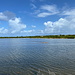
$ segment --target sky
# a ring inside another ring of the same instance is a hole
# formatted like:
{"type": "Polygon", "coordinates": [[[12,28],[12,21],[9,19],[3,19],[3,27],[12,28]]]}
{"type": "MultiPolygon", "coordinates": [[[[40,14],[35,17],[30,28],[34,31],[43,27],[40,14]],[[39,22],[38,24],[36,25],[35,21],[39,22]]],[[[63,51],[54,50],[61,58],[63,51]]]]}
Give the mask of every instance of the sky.
{"type": "Polygon", "coordinates": [[[64,35],[71,34],[75,34],[75,0],[0,0],[0,37],[3,36],[29,36],[44,35],[58,35],[62,34],[60,35],[66,34],[64,35]]]}

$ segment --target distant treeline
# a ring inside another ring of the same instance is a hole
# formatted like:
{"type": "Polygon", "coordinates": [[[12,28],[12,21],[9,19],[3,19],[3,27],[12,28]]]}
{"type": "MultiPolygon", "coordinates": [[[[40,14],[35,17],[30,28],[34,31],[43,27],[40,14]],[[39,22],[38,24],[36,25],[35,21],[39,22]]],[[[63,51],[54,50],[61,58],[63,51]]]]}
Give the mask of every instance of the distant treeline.
{"type": "Polygon", "coordinates": [[[1,38],[46,38],[59,39],[75,39],[75,35],[47,35],[45,36],[22,36],[10,37],[0,37],[1,38]]]}

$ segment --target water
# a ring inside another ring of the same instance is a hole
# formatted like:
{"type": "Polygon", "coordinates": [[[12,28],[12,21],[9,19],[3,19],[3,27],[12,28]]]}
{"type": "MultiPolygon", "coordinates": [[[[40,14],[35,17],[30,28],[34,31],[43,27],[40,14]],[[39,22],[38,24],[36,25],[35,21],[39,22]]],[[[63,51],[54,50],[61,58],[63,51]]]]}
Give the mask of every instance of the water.
{"type": "Polygon", "coordinates": [[[18,39],[14,39],[14,38],[12,39],[0,39],[0,75],[75,75],[75,39],[23,39],[25,38],[21,39],[22,38],[18,39]]]}

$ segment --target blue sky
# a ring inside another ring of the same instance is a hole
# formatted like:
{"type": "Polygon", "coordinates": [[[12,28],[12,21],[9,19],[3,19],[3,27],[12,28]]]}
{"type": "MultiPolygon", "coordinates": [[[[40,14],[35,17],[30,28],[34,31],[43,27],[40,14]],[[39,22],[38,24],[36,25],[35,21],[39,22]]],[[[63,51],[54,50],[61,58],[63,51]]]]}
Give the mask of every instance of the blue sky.
{"type": "Polygon", "coordinates": [[[33,35],[31,36],[38,35],[53,35],[58,34],[56,35],[63,34],[75,34],[75,0],[0,0],[0,36],[29,36],[33,35]]]}

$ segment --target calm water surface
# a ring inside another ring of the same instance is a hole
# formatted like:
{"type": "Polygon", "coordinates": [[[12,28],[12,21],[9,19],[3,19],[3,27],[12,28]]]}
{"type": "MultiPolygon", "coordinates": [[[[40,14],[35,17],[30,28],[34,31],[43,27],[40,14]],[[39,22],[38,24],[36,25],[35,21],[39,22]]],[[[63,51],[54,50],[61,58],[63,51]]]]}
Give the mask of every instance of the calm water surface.
{"type": "Polygon", "coordinates": [[[0,39],[0,75],[75,75],[75,39],[23,39],[19,38],[21,39],[0,39]]]}

